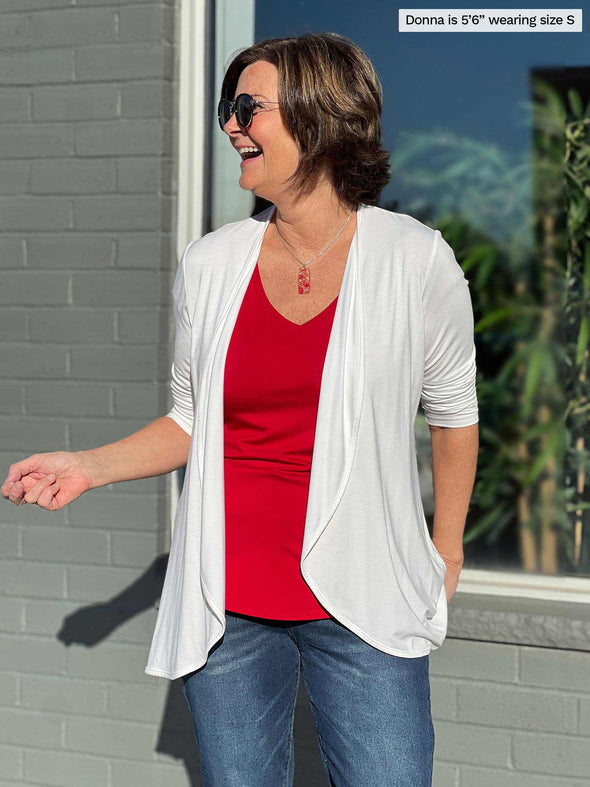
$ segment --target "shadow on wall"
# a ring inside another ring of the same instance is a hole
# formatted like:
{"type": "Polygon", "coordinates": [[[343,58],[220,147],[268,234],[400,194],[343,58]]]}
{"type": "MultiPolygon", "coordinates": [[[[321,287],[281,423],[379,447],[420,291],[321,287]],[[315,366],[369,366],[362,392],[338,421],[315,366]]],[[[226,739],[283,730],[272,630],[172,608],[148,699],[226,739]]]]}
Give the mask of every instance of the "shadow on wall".
{"type": "MultiPolygon", "coordinates": [[[[97,646],[122,624],[156,604],[161,595],[169,555],[158,556],[135,582],[108,601],[88,605],[65,617],[62,626],[57,634],[57,639],[67,646],[75,644],[90,647],[97,646]]],[[[182,692],[182,679],[168,681],[168,690],[155,751],[183,762],[187,776],[187,786],[200,787],[201,782],[198,750],[193,735],[191,718],[186,700],[182,692]]],[[[295,723],[296,772],[295,777],[295,787],[325,787],[327,783],[322,763],[314,721],[303,680],[301,680],[297,699],[295,723]]]]}

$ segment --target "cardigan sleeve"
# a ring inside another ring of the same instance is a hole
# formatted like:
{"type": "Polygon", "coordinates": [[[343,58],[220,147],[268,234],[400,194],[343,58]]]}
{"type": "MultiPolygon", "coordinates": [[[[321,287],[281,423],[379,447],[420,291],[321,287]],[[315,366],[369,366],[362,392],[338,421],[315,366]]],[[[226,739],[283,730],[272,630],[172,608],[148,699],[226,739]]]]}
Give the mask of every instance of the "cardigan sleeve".
{"type": "Polygon", "coordinates": [[[175,333],[174,354],[171,369],[171,390],[173,407],[166,415],[172,419],[188,433],[192,434],[195,410],[194,393],[191,382],[191,366],[190,362],[191,340],[191,325],[187,303],[185,276],[185,259],[191,244],[188,245],[183,254],[178,266],[172,292],[174,303],[175,333]]]}
{"type": "Polygon", "coordinates": [[[435,230],[434,244],[423,286],[424,346],[424,371],[421,400],[427,423],[432,426],[453,427],[463,427],[475,424],[479,420],[476,387],[476,354],[474,340],[474,319],[468,281],[456,259],[452,249],[442,236],[439,230],[435,230]]]}

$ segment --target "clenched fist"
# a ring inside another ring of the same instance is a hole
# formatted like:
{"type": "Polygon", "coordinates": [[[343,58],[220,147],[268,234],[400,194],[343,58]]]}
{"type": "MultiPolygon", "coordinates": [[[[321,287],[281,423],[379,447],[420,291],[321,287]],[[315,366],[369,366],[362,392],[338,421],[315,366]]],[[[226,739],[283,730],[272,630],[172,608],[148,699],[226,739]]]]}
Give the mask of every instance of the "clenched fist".
{"type": "Polygon", "coordinates": [[[74,453],[65,451],[58,451],[49,453],[34,454],[10,466],[8,475],[1,488],[1,495],[14,504],[30,503],[35,504],[49,511],[58,511],[92,487],[91,479],[80,456],[74,453]]]}

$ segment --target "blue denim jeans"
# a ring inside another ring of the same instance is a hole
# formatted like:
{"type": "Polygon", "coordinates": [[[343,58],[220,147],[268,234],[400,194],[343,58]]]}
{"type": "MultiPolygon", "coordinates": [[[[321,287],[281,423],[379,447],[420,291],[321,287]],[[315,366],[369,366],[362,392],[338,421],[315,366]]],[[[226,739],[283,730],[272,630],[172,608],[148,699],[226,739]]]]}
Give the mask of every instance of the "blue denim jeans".
{"type": "Polygon", "coordinates": [[[188,703],[200,758],[203,787],[292,787],[294,776],[294,751],[293,730],[297,692],[301,671],[314,716],[323,762],[329,784],[344,787],[431,787],[434,749],[434,733],[430,701],[429,656],[405,658],[387,654],[370,645],[333,618],[305,621],[277,621],[226,612],[226,632],[209,653],[208,661],[200,669],[182,676],[182,691],[188,703]]]}

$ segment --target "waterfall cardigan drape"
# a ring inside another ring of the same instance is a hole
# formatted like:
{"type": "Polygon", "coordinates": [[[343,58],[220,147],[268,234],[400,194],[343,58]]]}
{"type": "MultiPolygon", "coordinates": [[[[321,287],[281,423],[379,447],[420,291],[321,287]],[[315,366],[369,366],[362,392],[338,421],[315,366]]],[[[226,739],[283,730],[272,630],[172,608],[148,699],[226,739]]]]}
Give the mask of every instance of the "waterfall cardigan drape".
{"type": "MultiPolygon", "coordinates": [[[[444,585],[445,563],[430,539],[421,500],[413,425],[420,402],[429,425],[461,427],[478,423],[473,315],[468,282],[442,234],[410,216],[361,203],[337,303],[322,375],[300,567],[305,581],[329,613],[366,642],[387,653],[407,658],[421,657],[442,645],[447,629],[447,603],[444,585]]],[[[188,244],[181,258],[173,287],[176,335],[171,375],[172,409],[166,414],[191,435],[185,481],[177,508],[173,538],[146,673],[172,680],[201,667],[225,630],[225,535],[224,518],[223,373],[229,341],[275,205],[254,216],[225,225],[188,244]]]]}

